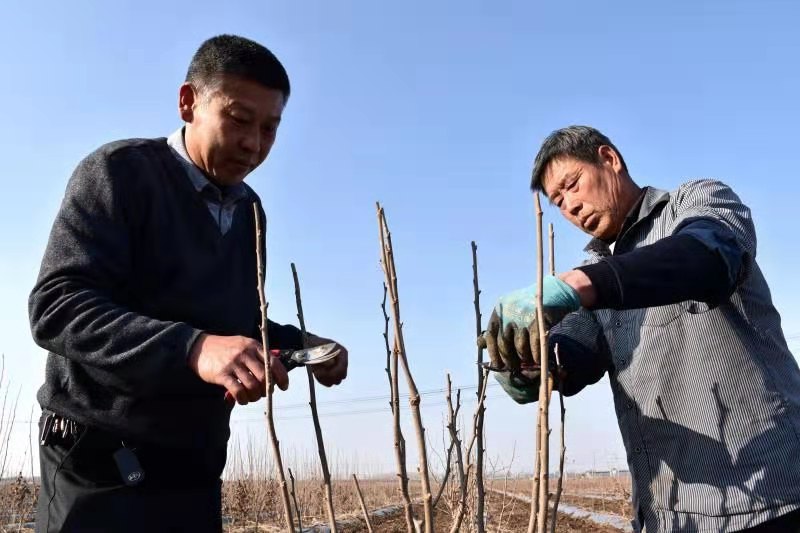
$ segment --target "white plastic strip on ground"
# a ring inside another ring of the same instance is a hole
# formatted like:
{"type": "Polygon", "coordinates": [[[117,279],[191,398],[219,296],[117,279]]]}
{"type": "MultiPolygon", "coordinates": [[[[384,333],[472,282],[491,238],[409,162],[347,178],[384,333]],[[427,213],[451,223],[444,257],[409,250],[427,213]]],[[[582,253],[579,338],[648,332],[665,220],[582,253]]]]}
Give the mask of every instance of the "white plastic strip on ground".
{"type": "MultiPolygon", "coordinates": [[[[622,531],[628,532],[632,532],[633,530],[629,520],[620,516],[611,514],[599,513],[576,507],[563,503],[559,504],[558,512],[576,518],[590,521],[600,525],[613,527],[622,531]]],[[[531,499],[529,495],[509,492],[504,492],[499,490],[487,489],[497,493],[506,495],[527,503],[531,504],[531,499]]]]}
{"type": "MultiPolygon", "coordinates": [[[[370,515],[371,519],[378,518],[390,517],[400,513],[403,509],[403,505],[392,505],[370,511],[370,515]]],[[[315,524],[311,526],[303,528],[302,533],[330,533],[331,529],[327,524],[315,524]]],[[[337,519],[336,523],[338,527],[348,527],[357,526],[363,524],[363,519],[355,518],[344,518],[342,519],[337,519]]]]}
{"type": "Polygon", "coordinates": [[[562,495],[565,496],[570,496],[601,500],[608,501],[621,501],[625,499],[617,496],[606,494],[597,493],[593,493],[563,492],[562,495]]]}
{"type": "MultiPolygon", "coordinates": [[[[630,521],[623,517],[617,515],[593,512],[585,509],[566,504],[562,502],[559,506],[558,512],[577,519],[586,520],[600,525],[613,527],[625,532],[633,532],[630,521]]],[[[385,518],[397,515],[403,511],[403,505],[390,505],[370,511],[370,518],[385,518]]],[[[301,533],[330,533],[330,527],[326,524],[318,523],[303,528],[301,533]]],[[[363,524],[363,519],[354,517],[337,519],[337,527],[351,527],[363,524]]],[[[530,495],[509,492],[493,489],[486,490],[508,496],[530,504],[530,495]]]]}

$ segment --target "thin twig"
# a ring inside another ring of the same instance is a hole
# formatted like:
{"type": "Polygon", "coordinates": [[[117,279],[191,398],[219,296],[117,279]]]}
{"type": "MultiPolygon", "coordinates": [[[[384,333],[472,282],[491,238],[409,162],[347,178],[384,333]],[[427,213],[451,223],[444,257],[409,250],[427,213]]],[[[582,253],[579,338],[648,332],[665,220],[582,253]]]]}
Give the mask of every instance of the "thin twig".
{"type": "MultiPolygon", "coordinates": [[[[471,470],[474,465],[471,459],[472,455],[472,450],[477,440],[479,433],[478,423],[479,415],[482,411],[486,396],[488,369],[482,369],[481,381],[482,385],[479,391],[478,403],[473,417],[472,426],[472,435],[469,443],[466,449],[464,456],[467,460],[467,464],[464,470],[464,484],[468,485],[470,481],[470,476],[471,470]]],[[[463,514],[466,509],[460,506],[459,513],[463,514]]]]}
{"type": "Polygon", "coordinates": [[[401,320],[396,269],[394,260],[391,236],[383,209],[377,204],[377,210],[382,247],[383,268],[392,304],[395,340],[394,344],[399,360],[402,364],[409,392],[409,402],[412,414],[412,418],[417,438],[417,444],[419,455],[419,471],[422,487],[422,497],[424,516],[425,533],[434,533],[434,518],[432,504],[432,495],[427,455],[427,444],[425,438],[425,430],[422,422],[420,406],[421,399],[407,360],[401,320]]]}
{"type": "MultiPolygon", "coordinates": [[[[484,533],[484,509],[485,501],[484,478],[484,444],[483,433],[485,408],[483,403],[479,403],[479,411],[476,411],[476,438],[477,446],[475,463],[476,467],[475,479],[477,488],[475,512],[475,523],[477,533],[484,533]]],[[[480,292],[478,278],[477,247],[476,242],[471,241],[472,257],[474,304],[476,323],[476,338],[482,334],[480,303],[480,292]]],[[[478,396],[482,385],[482,380],[486,379],[483,370],[483,349],[480,345],[477,349],[478,380],[478,396]]]]}
{"type": "MultiPolygon", "coordinates": [[[[559,395],[561,423],[560,428],[560,446],[559,469],[559,477],[557,483],[557,487],[554,502],[553,514],[550,529],[550,533],[555,533],[557,518],[557,513],[562,492],[563,484],[565,457],[566,448],[565,445],[565,409],[563,396],[560,383],[559,384],[558,391],[559,395]]],[[[558,344],[555,344],[554,348],[557,370],[560,376],[561,367],[558,344]]]]}
{"type": "Polygon", "coordinates": [[[555,276],[554,248],[554,228],[552,222],[549,225],[549,259],[550,275],[555,276]]]}
{"type": "MultiPolygon", "coordinates": [[[[317,407],[314,376],[310,366],[306,366],[309,389],[309,404],[311,411],[323,477],[323,481],[325,496],[326,509],[331,533],[337,533],[337,529],[333,501],[333,492],[330,473],[325,448],[317,407]]],[[[291,262],[291,267],[293,278],[295,291],[297,314],[301,330],[303,347],[308,347],[308,336],[305,324],[298,276],[295,264],[291,262]]]]}
{"type": "Polygon", "coordinates": [[[373,528],[367,507],[366,506],[362,492],[360,488],[358,480],[355,473],[352,475],[354,482],[355,488],[366,524],[368,533],[373,533],[373,528]]]}
{"type": "Polygon", "coordinates": [[[502,492],[502,504],[500,514],[497,523],[497,531],[503,531],[503,518],[507,505],[507,501],[511,499],[512,511],[517,498],[508,498],[508,479],[515,457],[515,446],[512,450],[511,459],[505,471],[502,492]]]}
{"type": "MultiPolygon", "coordinates": [[[[384,331],[383,335],[385,343],[386,359],[386,365],[385,370],[386,372],[390,390],[392,390],[392,374],[390,369],[391,355],[391,350],[389,342],[389,322],[390,320],[386,310],[387,292],[386,282],[383,282],[383,299],[381,305],[384,321],[384,331]]],[[[394,409],[393,405],[390,397],[390,408],[394,409]]]]}
{"type": "Polygon", "coordinates": [[[532,482],[532,489],[531,508],[527,533],[535,533],[537,524],[538,515],[538,496],[540,476],[540,458],[538,452],[540,441],[540,427],[537,419],[536,432],[536,445],[535,464],[532,482]]]}
{"type": "Polygon", "coordinates": [[[269,348],[267,328],[267,306],[264,286],[265,270],[265,257],[266,243],[262,233],[260,212],[258,202],[253,202],[253,208],[256,231],[257,273],[257,284],[259,296],[261,317],[260,327],[263,349],[265,356],[266,384],[266,422],[279,479],[279,484],[283,503],[285,524],[288,531],[293,532],[294,528],[290,500],[280,449],[280,444],[276,434],[273,416],[273,379],[271,371],[272,357],[269,352],[269,348]]]}
{"type": "Polygon", "coordinates": [[[467,502],[467,481],[464,466],[461,446],[461,442],[458,436],[456,425],[457,411],[460,406],[460,388],[457,392],[456,409],[453,408],[452,397],[452,385],[449,372],[447,375],[447,389],[446,400],[448,412],[448,422],[447,426],[451,440],[455,444],[456,456],[456,463],[459,481],[460,496],[459,499],[459,508],[450,528],[450,532],[454,533],[460,530],[461,524],[466,510],[467,502]]]}
{"type": "Polygon", "coordinates": [[[33,417],[34,407],[35,406],[31,405],[31,410],[29,420],[29,454],[31,465],[31,483],[33,487],[35,498],[35,490],[36,486],[35,483],[34,470],[33,447],[32,429],[33,423],[33,417]]]}
{"type": "Polygon", "coordinates": [[[540,368],[539,419],[539,436],[540,440],[539,451],[540,460],[537,533],[545,533],[547,529],[548,503],[549,447],[549,361],[546,334],[544,327],[543,300],[543,267],[542,212],[539,195],[537,192],[534,196],[535,200],[537,226],[537,289],[536,304],[539,340],[540,368]]]}
{"type": "Polygon", "coordinates": [[[288,468],[291,486],[291,497],[293,501],[297,520],[298,527],[299,531],[303,530],[302,526],[301,515],[300,509],[297,501],[295,487],[295,479],[292,472],[291,468],[288,468]]]}
{"type": "Polygon", "coordinates": [[[447,453],[446,465],[444,474],[438,490],[436,495],[433,499],[432,506],[436,508],[440,500],[449,479],[451,473],[452,453],[455,446],[455,442],[451,440],[447,453]]]}
{"type": "MultiPolygon", "coordinates": [[[[388,364],[391,354],[391,369],[387,366],[390,382],[391,405],[393,416],[394,444],[395,456],[399,486],[403,501],[407,533],[415,533],[415,528],[413,512],[408,487],[408,482],[405,447],[405,442],[402,432],[400,421],[398,356],[397,339],[393,340],[394,349],[389,351],[388,328],[389,319],[386,308],[387,286],[389,282],[384,282],[384,295],[382,306],[385,322],[384,338],[386,342],[388,364]]],[[[383,228],[382,209],[378,203],[377,207],[381,249],[381,263],[386,273],[388,261],[385,238],[383,228]]]]}
{"type": "MultiPolygon", "coordinates": [[[[22,389],[20,385],[15,399],[11,407],[11,411],[9,414],[9,418],[6,420],[7,424],[6,433],[4,438],[5,442],[4,446],[2,446],[4,453],[2,462],[2,466],[0,466],[0,477],[4,475],[10,449],[9,443],[12,429],[16,423],[16,414],[22,389]]],[[[10,383],[7,387],[6,393],[10,388],[10,383]]]]}

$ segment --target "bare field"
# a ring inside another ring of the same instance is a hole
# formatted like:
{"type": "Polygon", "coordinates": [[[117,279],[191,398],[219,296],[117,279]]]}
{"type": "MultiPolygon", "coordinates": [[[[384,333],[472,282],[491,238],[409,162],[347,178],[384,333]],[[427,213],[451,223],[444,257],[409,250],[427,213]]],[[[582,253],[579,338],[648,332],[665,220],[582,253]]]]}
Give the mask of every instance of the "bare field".
{"type": "MultiPolygon", "coordinates": [[[[282,530],[282,508],[277,480],[264,477],[228,480],[223,483],[223,514],[226,518],[225,532],[232,533],[282,530]]],[[[494,533],[525,531],[530,511],[530,504],[501,493],[530,493],[530,479],[497,479],[486,480],[487,495],[486,530],[494,533]]],[[[626,477],[598,479],[570,479],[565,481],[565,492],[561,501],[587,510],[629,516],[629,501],[620,499],[625,495],[626,477]],[[602,493],[610,499],[598,498],[602,493]]],[[[19,478],[5,481],[0,487],[0,532],[31,531],[24,526],[31,521],[35,503],[36,488],[29,480],[19,478]]],[[[337,513],[337,521],[343,522],[340,532],[349,533],[367,531],[352,480],[334,480],[334,502],[337,513]]],[[[321,482],[317,480],[301,480],[296,483],[296,492],[303,528],[325,523],[324,494],[321,482]]],[[[401,505],[397,482],[392,479],[359,480],[367,507],[372,511],[401,505]]],[[[448,531],[458,504],[457,491],[446,486],[436,511],[437,531],[448,531]]],[[[560,533],[583,532],[611,533],[619,530],[560,514],[556,531],[560,533]]],[[[401,533],[407,531],[402,511],[372,518],[375,531],[401,533]]],[[[476,530],[469,519],[465,519],[461,530],[467,532],[476,530]]],[[[419,484],[411,482],[412,497],[419,501],[419,484]]],[[[422,516],[421,508],[415,504],[415,516],[422,516]]]]}
{"type": "MultiPolygon", "coordinates": [[[[224,514],[230,519],[225,531],[240,533],[251,531],[280,531],[282,508],[276,480],[242,480],[225,482],[224,495],[224,514]]],[[[591,479],[579,478],[566,480],[562,502],[588,511],[630,517],[629,503],[630,485],[629,478],[623,476],[616,478],[591,479]]],[[[493,532],[516,532],[526,530],[531,505],[511,496],[515,493],[527,495],[530,491],[530,478],[514,479],[495,478],[486,480],[487,496],[486,529],[493,532]]],[[[340,530],[348,532],[367,531],[352,481],[346,480],[334,480],[334,502],[338,519],[349,524],[340,530]]],[[[324,494],[321,481],[297,481],[296,491],[303,527],[325,523],[324,494]]],[[[367,507],[371,510],[399,507],[402,503],[397,482],[392,479],[359,480],[367,507]]],[[[449,482],[436,509],[437,531],[448,531],[458,507],[457,485],[449,482]]],[[[560,514],[556,532],[615,532],[619,530],[560,514]]],[[[406,527],[402,512],[397,511],[388,516],[372,518],[375,531],[406,532],[406,527]]],[[[475,531],[474,524],[465,518],[461,531],[475,531]]],[[[419,484],[411,482],[412,498],[419,500],[419,484]]],[[[421,508],[415,504],[415,516],[422,516],[421,508]]],[[[471,507],[466,516],[472,517],[471,507]]]]}
{"type": "MultiPolygon", "coordinates": [[[[487,491],[486,530],[492,532],[517,532],[526,530],[530,513],[530,504],[501,493],[505,488],[511,492],[507,481],[501,479],[487,480],[487,487],[501,492],[487,491]]],[[[264,493],[262,501],[266,505],[259,520],[256,520],[255,509],[248,511],[228,505],[226,514],[232,519],[225,528],[228,533],[240,533],[260,531],[280,531],[282,507],[277,490],[277,483],[271,485],[238,489],[245,493],[253,494],[264,493]]],[[[345,481],[334,481],[334,491],[337,520],[347,523],[339,530],[348,533],[367,531],[352,483],[345,481]]],[[[323,492],[320,482],[302,482],[296,488],[304,499],[297,498],[302,511],[303,527],[324,523],[323,492]]],[[[367,480],[360,483],[369,510],[382,509],[402,504],[395,480],[367,480]]],[[[559,533],[589,532],[604,533],[617,533],[616,529],[560,514],[556,530],[559,533]]],[[[454,491],[449,496],[447,487],[436,510],[437,531],[449,531],[457,506],[458,496],[454,491]]],[[[375,531],[391,533],[405,533],[406,525],[402,512],[398,511],[385,516],[372,518],[375,531]]],[[[231,501],[233,487],[241,486],[242,481],[229,483],[225,493],[226,501],[231,501]]],[[[460,531],[475,531],[475,525],[466,518],[460,531]]],[[[421,506],[414,504],[414,516],[422,516],[421,506]]],[[[418,486],[411,497],[419,496],[418,486]]]]}
{"type": "MultiPolygon", "coordinates": [[[[582,475],[573,475],[564,479],[561,501],[579,508],[599,513],[617,515],[632,520],[631,497],[631,480],[629,475],[606,476],[586,477],[582,475]]],[[[531,483],[530,478],[510,480],[509,486],[513,492],[522,493],[529,493],[531,489],[531,483]]],[[[553,478],[551,478],[550,490],[555,491],[553,478]]]]}

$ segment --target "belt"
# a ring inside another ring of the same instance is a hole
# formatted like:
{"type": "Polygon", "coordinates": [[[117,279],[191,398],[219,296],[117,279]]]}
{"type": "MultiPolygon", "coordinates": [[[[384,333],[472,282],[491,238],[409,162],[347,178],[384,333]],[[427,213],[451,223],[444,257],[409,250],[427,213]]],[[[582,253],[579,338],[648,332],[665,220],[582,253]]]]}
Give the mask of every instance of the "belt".
{"type": "Polygon", "coordinates": [[[84,426],[73,420],[59,415],[51,411],[43,410],[43,414],[44,418],[41,425],[40,436],[40,446],[47,446],[56,441],[63,442],[74,442],[81,434],[85,430],[84,426]]]}

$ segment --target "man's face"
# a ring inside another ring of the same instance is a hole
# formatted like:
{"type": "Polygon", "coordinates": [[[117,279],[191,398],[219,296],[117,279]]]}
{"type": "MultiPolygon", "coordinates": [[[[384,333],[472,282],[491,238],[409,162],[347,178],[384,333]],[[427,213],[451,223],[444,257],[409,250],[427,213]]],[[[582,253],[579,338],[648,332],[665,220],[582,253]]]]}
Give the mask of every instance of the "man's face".
{"type": "Polygon", "coordinates": [[[551,203],[558,207],[565,218],[585,232],[595,237],[608,241],[616,239],[630,207],[626,187],[630,187],[630,179],[624,171],[620,160],[615,151],[606,145],[599,148],[600,164],[592,164],[569,157],[556,158],[551,161],[545,171],[542,182],[544,191],[551,203]]]}
{"type": "Polygon", "coordinates": [[[274,142],[285,103],[284,96],[279,90],[267,88],[255,82],[232,76],[223,76],[212,89],[200,94],[189,84],[184,84],[180,91],[180,110],[183,120],[187,123],[185,137],[187,151],[193,162],[203,170],[214,183],[226,186],[238,184],[253,170],[265,160],[274,142]]]}

